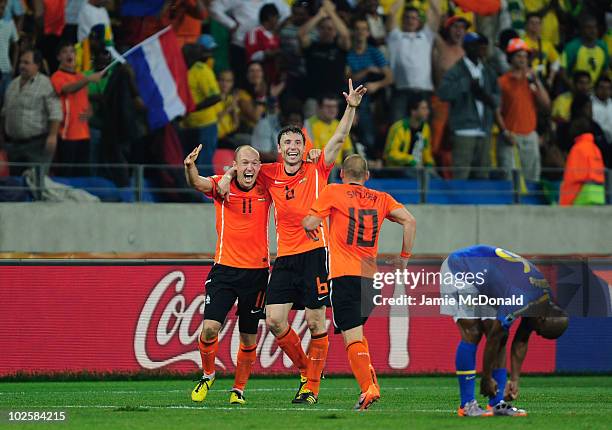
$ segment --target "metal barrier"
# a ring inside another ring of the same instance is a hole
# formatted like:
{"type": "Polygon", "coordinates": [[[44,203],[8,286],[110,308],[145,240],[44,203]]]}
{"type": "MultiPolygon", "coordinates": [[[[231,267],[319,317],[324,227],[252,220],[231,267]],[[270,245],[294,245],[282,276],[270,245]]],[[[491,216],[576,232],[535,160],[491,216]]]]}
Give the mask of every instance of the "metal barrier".
{"type": "MultiPolygon", "coordinates": [[[[45,191],[52,191],[61,198],[62,191],[68,193],[71,187],[84,190],[99,197],[103,201],[146,202],[195,202],[204,201],[201,195],[189,187],[185,181],[183,166],[132,164],[55,164],[51,166],[38,164],[0,162],[0,173],[8,167],[11,176],[0,177],[0,201],[7,201],[2,195],[8,192],[29,194],[28,200],[45,200],[45,191]],[[65,177],[58,175],[67,169],[80,174],[76,177],[65,177]]],[[[371,168],[371,179],[368,185],[375,189],[382,189],[405,203],[424,204],[454,204],[468,202],[499,204],[553,204],[558,201],[558,189],[564,170],[556,168],[541,168],[540,181],[526,181],[519,169],[481,168],[420,167],[416,168],[371,168]],[[473,179],[446,179],[459,169],[469,169],[473,179]]],[[[606,168],[604,185],[607,205],[612,201],[612,171],[606,168]]],[[[339,182],[338,167],[330,177],[331,182],[339,182]]],[[[212,173],[214,166],[200,166],[204,172],[212,173]]]]}

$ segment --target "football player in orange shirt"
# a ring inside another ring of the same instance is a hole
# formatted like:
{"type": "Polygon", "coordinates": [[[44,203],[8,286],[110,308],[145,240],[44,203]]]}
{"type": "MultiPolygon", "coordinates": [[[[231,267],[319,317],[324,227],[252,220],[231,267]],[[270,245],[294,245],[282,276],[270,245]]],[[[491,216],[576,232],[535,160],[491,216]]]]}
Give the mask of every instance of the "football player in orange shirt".
{"type": "Polygon", "coordinates": [[[347,157],[344,161],[340,175],[344,183],[327,185],[302,222],[308,236],[313,240],[320,241],[320,225],[328,216],[330,225],[329,238],[330,265],[329,286],[334,325],[342,333],[352,371],[362,391],[354,409],[364,410],[381,397],[375,373],[371,363],[367,341],[363,334],[363,326],[373,307],[373,302],[362,303],[373,291],[373,278],[376,271],[376,261],[379,233],[384,220],[388,219],[403,226],[403,243],[400,258],[404,269],[411,254],[415,235],[416,225],[414,217],[389,194],[369,189],[363,185],[369,176],[366,160],[360,155],[355,154],[347,157]]]}
{"type": "Polygon", "coordinates": [[[258,179],[267,189],[274,200],[276,229],[278,240],[278,251],[266,292],[266,322],[281,348],[300,371],[301,376],[299,389],[292,402],[311,405],[318,402],[321,373],[327,356],[328,342],[325,310],[329,303],[327,259],[327,227],[324,222],[321,228],[321,240],[313,243],[303,232],[301,221],[326,185],[335,160],[350,131],[356,111],[366,90],[362,85],[354,89],[350,79],[348,93],[343,93],[347,106],[335,133],[323,149],[323,155],[314,162],[304,161],[305,139],[300,127],[290,126],[279,131],[277,143],[283,161],[263,165],[258,179]],[[311,335],[308,357],[303,351],[299,337],[287,322],[291,308],[305,310],[305,315],[311,335]]]}
{"type": "Polygon", "coordinates": [[[202,402],[215,380],[215,358],[218,345],[218,334],[230,310],[238,298],[238,307],[240,340],[234,385],[230,393],[230,404],[245,404],[244,390],[256,357],[258,321],[264,317],[265,294],[269,273],[268,223],[271,200],[268,192],[256,181],[261,165],[258,151],[247,145],[237,147],[233,164],[237,172],[235,180],[231,175],[200,177],[195,162],[202,147],[200,144],[184,161],[185,173],[188,184],[214,200],[216,215],[216,229],[218,237],[213,266],[205,283],[206,294],[203,327],[198,342],[204,374],[192,392],[192,401],[202,402]],[[219,192],[219,185],[230,186],[227,195],[219,192]]]}

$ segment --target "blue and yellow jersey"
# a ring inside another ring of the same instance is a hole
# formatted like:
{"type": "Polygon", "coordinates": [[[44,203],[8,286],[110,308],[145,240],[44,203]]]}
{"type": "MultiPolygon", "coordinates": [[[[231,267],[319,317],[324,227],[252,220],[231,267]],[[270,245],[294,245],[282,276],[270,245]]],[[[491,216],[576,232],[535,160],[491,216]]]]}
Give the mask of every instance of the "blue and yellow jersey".
{"type": "Polygon", "coordinates": [[[496,308],[497,318],[505,329],[509,328],[515,320],[525,312],[529,306],[539,303],[550,302],[552,295],[548,282],[544,276],[531,262],[516,254],[506,250],[486,245],[477,245],[453,251],[449,256],[448,261],[449,269],[455,274],[461,272],[474,274],[475,278],[483,281],[472,283],[478,292],[491,298],[502,298],[523,297],[522,304],[505,304],[496,308]]]}
{"type": "Polygon", "coordinates": [[[417,130],[412,130],[408,119],[403,119],[394,123],[390,128],[387,137],[383,157],[386,166],[393,167],[430,166],[434,166],[434,160],[431,149],[431,132],[429,124],[424,121],[417,130]]]}
{"type": "Polygon", "coordinates": [[[592,82],[596,82],[602,72],[608,68],[609,60],[609,55],[607,45],[601,40],[597,40],[595,46],[591,48],[585,46],[580,38],[575,38],[565,46],[561,58],[561,66],[571,74],[575,71],[580,70],[587,71],[591,76],[592,82]]]}

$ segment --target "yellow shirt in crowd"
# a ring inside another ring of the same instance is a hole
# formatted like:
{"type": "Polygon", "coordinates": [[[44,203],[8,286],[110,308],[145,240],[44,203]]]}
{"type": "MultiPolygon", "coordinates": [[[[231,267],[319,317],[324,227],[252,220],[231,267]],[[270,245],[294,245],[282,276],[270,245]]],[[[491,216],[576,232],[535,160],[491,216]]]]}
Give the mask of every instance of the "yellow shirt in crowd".
{"type": "MultiPolygon", "coordinates": [[[[207,98],[220,94],[218,83],[213,70],[205,63],[201,62],[197,62],[188,70],[188,83],[195,106],[207,98]]],[[[207,108],[192,112],[187,116],[182,125],[188,128],[204,127],[215,123],[217,123],[218,103],[207,108]]]]}
{"type": "MultiPolygon", "coordinates": [[[[338,120],[332,120],[329,124],[324,122],[314,115],[313,117],[308,118],[305,124],[308,134],[312,140],[313,148],[323,149],[324,147],[334,134],[339,122],[338,120]]],[[[335,162],[337,165],[341,165],[345,157],[354,153],[353,146],[350,137],[347,137],[335,162]]]]}

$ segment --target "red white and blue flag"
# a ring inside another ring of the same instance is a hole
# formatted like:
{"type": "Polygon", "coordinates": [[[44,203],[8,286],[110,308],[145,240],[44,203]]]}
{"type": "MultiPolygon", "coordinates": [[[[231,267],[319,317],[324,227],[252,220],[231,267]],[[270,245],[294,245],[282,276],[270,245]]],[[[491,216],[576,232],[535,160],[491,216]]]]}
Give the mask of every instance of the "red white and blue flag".
{"type": "Polygon", "coordinates": [[[151,130],[162,127],[175,118],[186,114],[194,109],[194,105],[188,85],[187,68],[181,51],[175,35],[171,28],[167,27],[129,50],[123,56],[134,70],[136,83],[141,97],[148,109],[148,122],[151,130]]]}

